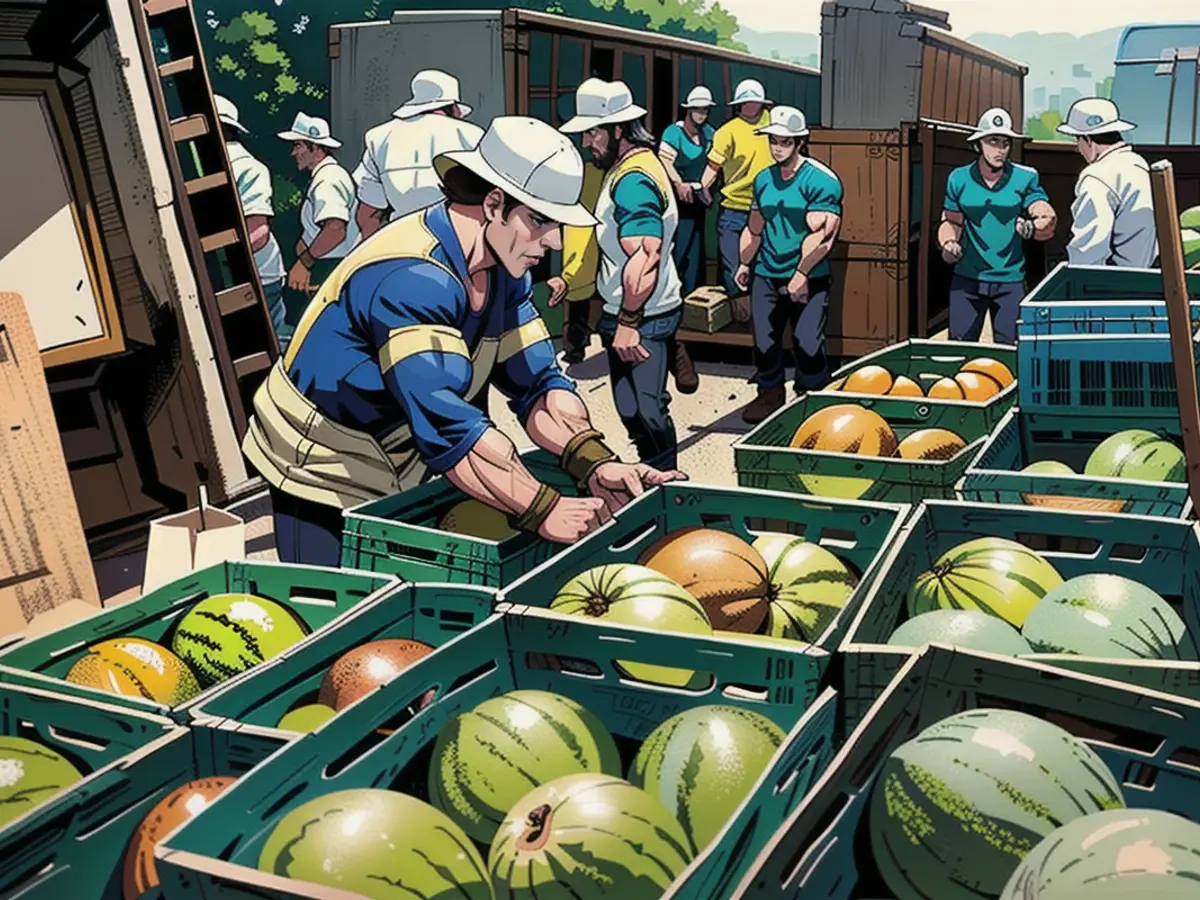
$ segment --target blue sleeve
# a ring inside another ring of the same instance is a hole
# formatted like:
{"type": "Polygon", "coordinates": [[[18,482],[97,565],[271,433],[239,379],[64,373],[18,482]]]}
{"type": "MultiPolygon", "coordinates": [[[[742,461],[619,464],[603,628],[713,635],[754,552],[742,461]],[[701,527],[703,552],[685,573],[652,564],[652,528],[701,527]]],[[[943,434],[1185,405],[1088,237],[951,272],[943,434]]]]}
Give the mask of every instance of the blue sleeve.
{"type": "Polygon", "coordinates": [[[1028,210],[1030,206],[1039,201],[1049,202],[1049,198],[1047,193],[1041,185],[1039,174],[1034,170],[1029,170],[1029,178],[1023,196],[1024,210],[1028,210]]]}
{"type": "Polygon", "coordinates": [[[945,211],[954,212],[961,212],[960,198],[962,190],[960,178],[960,170],[955,170],[950,173],[947,183],[943,208],[945,211]]]}
{"type": "Polygon", "coordinates": [[[803,192],[807,206],[807,212],[824,212],[842,216],[843,188],[841,182],[835,175],[820,168],[816,168],[812,178],[808,179],[803,187],[803,192]]]}
{"type": "Polygon", "coordinates": [[[485,414],[464,399],[474,376],[470,355],[459,326],[467,304],[463,286],[454,276],[435,264],[418,260],[402,260],[385,276],[366,287],[374,292],[360,308],[367,309],[367,325],[376,350],[384,384],[401,406],[413,434],[416,447],[426,465],[435,472],[444,473],[462,460],[491,425],[485,414]]]}
{"type": "Polygon", "coordinates": [[[575,385],[559,368],[551,336],[532,301],[532,280],[527,276],[515,285],[506,305],[496,364],[491,382],[509,399],[509,407],[523,425],[536,402],[551,390],[576,391],[575,385]]]}
{"type": "Polygon", "coordinates": [[[623,239],[637,237],[656,237],[661,239],[663,235],[663,217],[666,211],[666,201],[651,178],[640,172],[630,172],[619,179],[613,188],[614,215],[618,228],[618,238],[623,239]]]}
{"type": "Polygon", "coordinates": [[[761,210],[761,198],[768,185],[771,170],[768,168],[759,173],[755,178],[752,184],[752,191],[751,210],[761,210]]]}
{"type": "Polygon", "coordinates": [[[682,142],[682,129],[676,124],[672,124],[665,129],[661,138],[661,142],[674,149],[677,153],[683,151],[682,142]]]}

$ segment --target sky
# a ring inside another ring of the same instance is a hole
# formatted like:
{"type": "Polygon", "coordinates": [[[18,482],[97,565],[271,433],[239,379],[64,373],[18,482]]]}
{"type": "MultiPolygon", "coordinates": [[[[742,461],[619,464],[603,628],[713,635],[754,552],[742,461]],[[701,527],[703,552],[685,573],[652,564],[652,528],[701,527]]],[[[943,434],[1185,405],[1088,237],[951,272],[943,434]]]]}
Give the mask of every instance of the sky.
{"type": "MultiPolygon", "coordinates": [[[[1117,0],[922,0],[924,5],[948,12],[953,33],[964,38],[974,33],[985,32],[1009,35],[1030,31],[1086,34],[1140,22],[1183,22],[1200,21],[1200,4],[1195,0],[1139,0],[1135,3],[1124,3],[1117,0]]],[[[737,17],[741,25],[759,31],[819,32],[821,0],[720,0],[721,4],[737,17]],[[780,15],[781,8],[789,9],[789,15],[780,15]]]]}

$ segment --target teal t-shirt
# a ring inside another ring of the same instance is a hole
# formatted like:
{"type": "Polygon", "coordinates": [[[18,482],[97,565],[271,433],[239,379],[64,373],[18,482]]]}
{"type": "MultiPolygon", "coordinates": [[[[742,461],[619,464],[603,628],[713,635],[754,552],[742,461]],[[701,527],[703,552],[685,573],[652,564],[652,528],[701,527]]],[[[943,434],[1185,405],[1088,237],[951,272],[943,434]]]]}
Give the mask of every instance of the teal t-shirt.
{"type": "Polygon", "coordinates": [[[619,178],[612,188],[614,214],[619,238],[650,237],[662,239],[663,235],[663,220],[667,207],[666,202],[653,180],[642,172],[631,171],[619,178]]]}
{"type": "Polygon", "coordinates": [[[947,185],[944,206],[945,211],[961,213],[964,219],[962,246],[964,254],[955,267],[956,274],[979,281],[991,283],[1011,283],[1024,281],[1025,263],[1023,243],[1016,231],[1016,219],[1037,201],[1048,201],[1048,196],[1042,187],[1036,169],[1009,162],[994,188],[986,186],[976,162],[951,171],[947,185]]]}
{"type": "Polygon", "coordinates": [[[711,150],[715,129],[706,123],[700,128],[700,143],[694,142],[685,131],[681,123],[674,123],[667,127],[662,136],[662,142],[673,149],[676,153],[675,168],[683,181],[691,183],[699,182],[707,164],[707,154],[711,150]]]}
{"type": "MultiPolygon", "coordinates": [[[[779,165],[772,165],[760,173],[754,181],[752,209],[758,210],[764,220],[760,248],[756,258],[755,273],[763,277],[775,279],[789,279],[795,274],[801,258],[802,244],[811,232],[807,223],[809,213],[824,212],[842,215],[843,187],[837,175],[820,162],[808,157],[790,180],[783,178],[779,165]]],[[[830,276],[831,270],[828,259],[823,259],[809,274],[810,279],[830,276]]]]}

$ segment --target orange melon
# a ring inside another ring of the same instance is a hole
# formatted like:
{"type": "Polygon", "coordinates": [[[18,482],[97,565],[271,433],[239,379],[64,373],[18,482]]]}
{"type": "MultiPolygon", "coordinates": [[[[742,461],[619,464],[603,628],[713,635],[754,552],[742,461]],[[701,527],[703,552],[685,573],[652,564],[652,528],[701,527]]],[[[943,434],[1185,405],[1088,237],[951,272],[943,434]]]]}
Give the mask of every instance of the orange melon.
{"type": "Polygon", "coordinates": [[[946,377],[940,379],[929,388],[926,395],[929,399],[948,400],[961,400],[965,399],[963,388],[955,379],[946,377]]]}
{"type": "Polygon", "coordinates": [[[889,457],[895,455],[897,440],[892,428],[879,414],[855,405],[843,404],[828,407],[814,413],[804,421],[793,437],[790,446],[797,449],[870,456],[889,457]]]}
{"type": "Polygon", "coordinates": [[[925,396],[923,391],[917,382],[905,376],[897,376],[894,381],[891,388],[887,393],[892,396],[921,398],[925,396]]]}
{"type": "Polygon", "coordinates": [[[989,376],[975,372],[960,372],[954,379],[958,384],[965,399],[970,402],[983,402],[998,394],[1004,388],[999,382],[989,376]]]}
{"type": "Polygon", "coordinates": [[[830,382],[823,390],[828,391],[837,391],[842,390],[847,379],[843,377],[830,382]]]}
{"type": "Polygon", "coordinates": [[[1006,388],[1016,380],[1010,369],[1004,364],[992,358],[986,357],[971,359],[961,367],[960,374],[970,372],[986,375],[1000,384],[1001,389],[1006,388]]]}
{"type": "Polygon", "coordinates": [[[880,395],[887,394],[893,385],[893,376],[886,368],[876,365],[869,365],[857,370],[848,376],[842,389],[847,392],[865,394],[873,394],[880,395]]]}
{"type": "Polygon", "coordinates": [[[959,435],[946,429],[938,428],[928,428],[913,432],[899,443],[897,453],[902,459],[924,461],[943,461],[952,458],[967,446],[967,442],[959,435]]]}

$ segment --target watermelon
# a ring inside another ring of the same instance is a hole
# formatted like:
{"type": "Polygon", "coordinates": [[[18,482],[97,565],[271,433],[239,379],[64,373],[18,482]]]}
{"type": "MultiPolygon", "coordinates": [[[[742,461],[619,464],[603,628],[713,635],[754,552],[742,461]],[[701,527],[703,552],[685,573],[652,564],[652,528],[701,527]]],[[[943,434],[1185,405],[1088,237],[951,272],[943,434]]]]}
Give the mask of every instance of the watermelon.
{"type": "MultiPolygon", "coordinates": [[[[711,622],[699,601],[681,585],[655,570],[635,564],[610,564],[591,568],[564,585],[550,603],[549,610],[563,614],[596,617],[610,623],[709,637],[713,634],[711,622]]],[[[675,687],[689,686],[698,676],[695,671],[634,662],[620,662],[621,666],[633,679],[675,687]]]]}
{"type": "Polygon", "coordinates": [[[490,849],[488,863],[495,900],[602,900],[658,900],[693,859],[688,839],[680,825],[657,799],[626,781],[600,774],[580,774],[552,780],[524,796],[505,818],[490,849]]]}
{"type": "Polygon", "coordinates": [[[729,706],[716,705],[693,708],[667,719],[645,739],[631,767],[627,780],[659,799],[667,809],[673,812],[691,841],[692,852],[704,850],[750,794],[787,735],[775,722],[755,712],[729,706]]]}
{"type": "Polygon", "coordinates": [[[1050,474],[1065,475],[1071,475],[1076,474],[1072,468],[1066,464],[1058,461],[1050,460],[1045,460],[1032,463],[1024,467],[1021,471],[1031,474],[1052,475],[1050,474]]]}
{"type": "Polygon", "coordinates": [[[1181,233],[1185,267],[1189,269],[1200,267],[1200,229],[1186,228],[1181,233]]]}
{"type": "Polygon", "coordinates": [[[752,544],[767,563],[771,592],[766,634],[776,637],[815,643],[831,625],[852,595],[858,580],[837,556],[821,546],[794,535],[778,533],[762,533],[752,544]]]}
{"type": "Polygon", "coordinates": [[[1017,656],[1032,653],[1030,646],[1016,629],[1001,619],[978,610],[960,609],[938,609],[921,614],[902,624],[887,641],[888,645],[907,648],[921,647],[929,643],[938,643],[1007,656],[1017,656]]]}
{"type": "Polygon", "coordinates": [[[1182,482],[1186,480],[1186,462],[1182,452],[1176,445],[1153,432],[1142,429],[1131,429],[1114,434],[1097,446],[1090,456],[1085,467],[1085,474],[1097,477],[1108,477],[1161,482],[1182,482]]]}
{"type": "Polygon", "coordinates": [[[28,739],[16,736],[0,736],[0,826],[6,825],[79,781],[84,777],[74,765],[55,750],[28,739]]]}
{"type": "Polygon", "coordinates": [[[1036,552],[1016,542],[1002,538],[986,537],[959,544],[940,556],[932,568],[918,576],[907,597],[910,618],[937,609],[974,609],[996,616],[1019,628],[1029,613],[1048,591],[1062,584],[1063,579],[1050,563],[1036,552]]]}
{"type": "Polygon", "coordinates": [[[1101,759],[1084,743],[1055,725],[1024,713],[997,709],[975,709],[940,720],[889,754],[873,787],[868,816],[871,847],[879,872],[897,900],[977,900],[998,895],[1022,859],[1053,829],[1087,814],[1125,806],[1120,787],[1101,759]]]}
{"type": "Polygon", "coordinates": [[[1073,654],[1092,657],[1130,659],[1197,660],[1197,648],[1184,622],[1163,598],[1142,584],[1114,574],[1101,573],[1080,576],[1067,581],[1046,595],[1030,614],[1023,627],[1023,635],[1036,652],[1073,654]]]}
{"type": "Polygon", "coordinates": [[[225,594],[210,597],[196,604],[180,619],[172,641],[172,648],[196,674],[205,688],[240,674],[280,654],[305,638],[311,630],[289,607],[271,600],[247,594],[225,594]]]}
{"type": "Polygon", "coordinates": [[[336,715],[336,711],[331,707],[321,704],[307,704],[296,708],[285,714],[276,727],[282,730],[300,733],[308,733],[316,730],[336,715]]]}
{"type": "Polygon", "coordinates": [[[493,900],[485,864],[471,841],[447,816],[419,800],[397,792],[374,789],[354,789],[330,793],[296,807],[280,819],[263,845],[257,866],[261,871],[378,900],[410,900],[414,898],[455,898],[459,900],[493,900]]]}
{"type": "Polygon", "coordinates": [[[591,772],[620,776],[621,762],[613,737],[591,712],[567,697],[543,691],[520,690],[486,700],[470,712],[455,717],[438,735],[429,769],[429,800],[475,840],[488,845],[513,804],[535,787],[565,775],[591,772]]]}
{"type": "Polygon", "coordinates": [[[1044,838],[1020,864],[1000,896],[1000,900],[1132,900],[1195,900],[1200,894],[1200,825],[1172,813],[1145,809],[1130,810],[1120,809],[1090,814],[1070,822],[1044,838]]]}

